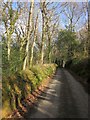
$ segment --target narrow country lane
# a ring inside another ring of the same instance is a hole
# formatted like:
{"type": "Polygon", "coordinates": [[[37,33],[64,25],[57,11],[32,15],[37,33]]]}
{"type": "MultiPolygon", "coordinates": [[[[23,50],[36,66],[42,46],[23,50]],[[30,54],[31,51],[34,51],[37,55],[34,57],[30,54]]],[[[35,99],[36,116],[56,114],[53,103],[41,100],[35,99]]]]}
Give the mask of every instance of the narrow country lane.
{"type": "Polygon", "coordinates": [[[36,105],[34,107],[30,113],[29,111],[26,117],[29,118],[88,118],[88,95],[84,90],[84,89],[80,83],[76,81],[73,77],[67,70],[63,69],[58,69],[54,77],[48,87],[46,87],[46,91],[41,95],[38,97],[38,101],[36,105]]]}

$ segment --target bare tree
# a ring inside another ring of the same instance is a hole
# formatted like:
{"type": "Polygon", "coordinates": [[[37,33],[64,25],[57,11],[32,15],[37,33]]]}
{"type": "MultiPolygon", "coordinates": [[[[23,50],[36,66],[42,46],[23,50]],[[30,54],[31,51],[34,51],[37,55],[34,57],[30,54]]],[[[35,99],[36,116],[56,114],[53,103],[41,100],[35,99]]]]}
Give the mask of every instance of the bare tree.
{"type": "Polygon", "coordinates": [[[67,4],[65,8],[65,10],[63,10],[63,12],[66,17],[67,24],[66,27],[67,28],[71,31],[74,31],[75,27],[80,19],[83,13],[82,10],[82,6],[81,8],[79,4],[81,3],[74,2],[70,2],[68,3],[67,4]]]}

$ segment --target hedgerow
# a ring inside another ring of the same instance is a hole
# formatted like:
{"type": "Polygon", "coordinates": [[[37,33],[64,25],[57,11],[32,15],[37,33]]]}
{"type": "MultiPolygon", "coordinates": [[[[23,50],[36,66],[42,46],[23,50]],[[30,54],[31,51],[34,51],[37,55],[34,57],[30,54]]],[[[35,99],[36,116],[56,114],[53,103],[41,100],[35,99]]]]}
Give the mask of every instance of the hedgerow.
{"type": "Polygon", "coordinates": [[[34,66],[30,69],[28,69],[21,71],[20,72],[13,75],[7,77],[3,76],[3,81],[2,86],[3,84],[2,91],[2,104],[3,102],[2,109],[2,116],[4,117],[11,113],[14,110],[21,104],[21,101],[27,98],[29,94],[30,94],[34,91],[35,91],[37,87],[41,84],[42,81],[43,83],[43,80],[50,76],[55,72],[56,68],[56,64],[45,64],[43,65],[36,65],[34,66]]]}
{"type": "MultiPolygon", "coordinates": [[[[67,68],[69,68],[70,69],[78,75],[87,80],[88,80],[89,77],[90,79],[90,69],[89,71],[90,65],[90,59],[86,59],[88,58],[81,60],[75,59],[77,60],[72,60],[72,61],[68,66],[67,64],[67,68]]],[[[90,80],[89,81],[90,83],[90,80]]]]}

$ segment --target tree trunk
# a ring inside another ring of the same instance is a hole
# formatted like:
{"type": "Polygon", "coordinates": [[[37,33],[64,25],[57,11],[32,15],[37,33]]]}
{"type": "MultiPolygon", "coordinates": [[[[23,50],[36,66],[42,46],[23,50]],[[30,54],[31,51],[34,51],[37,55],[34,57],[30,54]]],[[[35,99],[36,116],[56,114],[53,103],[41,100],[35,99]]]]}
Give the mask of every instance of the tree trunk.
{"type": "Polygon", "coordinates": [[[27,34],[27,40],[26,51],[26,55],[23,65],[23,71],[24,69],[25,71],[26,67],[29,68],[29,51],[30,43],[30,39],[32,28],[32,19],[33,15],[32,17],[33,13],[34,1],[35,0],[32,0],[30,7],[29,15],[28,22],[28,27],[27,31],[28,29],[27,34]]]}
{"type": "Polygon", "coordinates": [[[43,60],[44,56],[44,40],[42,41],[41,50],[41,64],[45,63],[43,62],[44,58],[43,60]]]}
{"type": "Polygon", "coordinates": [[[45,63],[44,62],[44,48],[45,36],[45,9],[44,11],[45,7],[45,1],[44,3],[43,1],[41,10],[42,16],[42,36],[41,49],[41,64],[45,63]]]}
{"type": "Polygon", "coordinates": [[[49,63],[51,63],[51,39],[49,37],[49,44],[48,48],[49,46],[49,50],[48,57],[49,63]]]}
{"type": "Polygon", "coordinates": [[[8,61],[10,61],[10,51],[11,53],[10,41],[8,41],[8,61]]]}
{"type": "Polygon", "coordinates": [[[23,70],[27,69],[25,68],[27,67],[28,69],[29,65],[28,66],[29,63],[28,61],[29,57],[29,40],[27,41],[26,50],[26,55],[23,66],[23,70]]]}
{"type": "Polygon", "coordinates": [[[10,61],[10,57],[11,49],[10,43],[11,45],[11,36],[7,30],[7,42],[8,54],[8,61],[10,61]]]}
{"type": "Polygon", "coordinates": [[[30,60],[30,68],[32,66],[33,60],[34,48],[34,46],[36,38],[37,30],[37,26],[38,14],[37,14],[35,26],[34,33],[33,42],[31,47],[30,60]]]}
{"type": "MultiPolygon", "coordinates": [[[[30,68],[32,66],[33,58],[34,48],[35,40],[34,40],[31,47],[31,51],[30,64],[30,68]]],[[[34,39],[35,39],[35,38],[34,37],[34,39]]]]}

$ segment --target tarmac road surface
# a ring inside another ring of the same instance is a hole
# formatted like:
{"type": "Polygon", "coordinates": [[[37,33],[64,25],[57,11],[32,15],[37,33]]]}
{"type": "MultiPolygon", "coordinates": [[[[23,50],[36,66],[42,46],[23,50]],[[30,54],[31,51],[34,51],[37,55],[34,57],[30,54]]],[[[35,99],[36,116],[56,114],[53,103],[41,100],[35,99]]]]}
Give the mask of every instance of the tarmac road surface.
{"type": "Polygon", "coordinates": [[[39,99],[37,104],[33,109],[30,114],[28,112],[28,118],[88,118],[88,95],[85,91],[82,85],[78,82],[75,79],[67,70],[63,69],[58,69],[52,81],[47,88],[47,90],[41,95],[37,98],[39,99]]]}

